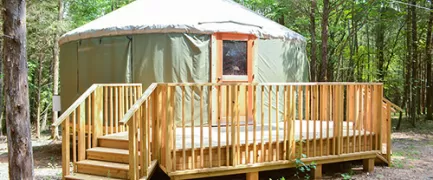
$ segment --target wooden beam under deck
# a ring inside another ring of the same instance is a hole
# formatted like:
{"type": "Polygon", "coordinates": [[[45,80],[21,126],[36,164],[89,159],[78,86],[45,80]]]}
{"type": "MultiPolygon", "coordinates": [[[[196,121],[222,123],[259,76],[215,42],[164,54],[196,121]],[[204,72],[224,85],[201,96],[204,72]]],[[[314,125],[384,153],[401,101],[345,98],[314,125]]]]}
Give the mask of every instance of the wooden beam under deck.
{"type": "MultiPolygon", "coordinates": [[[[274,162],[258,163],[249,165],[227,166],[222,167],[208,168],[192,170],[179,171],[167,174],[173,179],[192,179],[209,177],[218,176],[222,176],[247,173],[274,170],[292,168],[296,167],[296,164],[292,161],[283,160],[281,161],[274,162]]],[[[354,153],[339,155],[333,155],[320,157],[310,158],[306,158],[302,161],[307,164],[313,162],[317,163],[319,165],[341,162],[357,160],[366,159],[375,159],[377,151],[369,151],[367,152],[354,153]]]]}

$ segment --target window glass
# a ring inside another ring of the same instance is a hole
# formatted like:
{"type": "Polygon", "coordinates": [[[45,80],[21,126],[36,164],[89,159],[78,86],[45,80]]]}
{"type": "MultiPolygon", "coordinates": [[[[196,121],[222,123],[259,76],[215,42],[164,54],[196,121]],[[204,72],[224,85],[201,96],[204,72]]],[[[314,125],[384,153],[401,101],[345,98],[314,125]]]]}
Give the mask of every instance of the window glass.
{"type": "Polygon", "coordinates": [[[223,43],[223,75],[247,75],[247,41],[242,41],[224,40],[223,43]]]}

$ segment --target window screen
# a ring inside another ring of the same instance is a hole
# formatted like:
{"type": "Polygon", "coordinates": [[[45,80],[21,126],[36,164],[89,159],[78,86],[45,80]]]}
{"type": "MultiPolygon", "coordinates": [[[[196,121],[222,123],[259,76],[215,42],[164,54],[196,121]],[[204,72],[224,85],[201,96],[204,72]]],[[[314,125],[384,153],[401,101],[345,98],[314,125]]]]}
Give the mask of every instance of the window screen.
{"type": "Polygon", "coordinates": [[[223,43],[223,75],[247,75],[247,41],[242,41],[224,40],[223,43]]]}

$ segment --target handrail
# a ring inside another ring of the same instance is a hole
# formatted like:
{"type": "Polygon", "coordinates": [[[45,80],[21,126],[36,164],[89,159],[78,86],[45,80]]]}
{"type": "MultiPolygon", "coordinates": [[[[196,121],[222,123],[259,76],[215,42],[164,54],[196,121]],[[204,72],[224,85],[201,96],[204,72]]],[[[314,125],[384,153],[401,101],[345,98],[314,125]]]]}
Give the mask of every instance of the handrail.
{"type": "Polygon", "coordinates": [[[401,112],[403,112],[403,109],[398,106],[387,99],[385,98],[383,98],[383,101],[386,103],[390,104],[392,107],[401,112]]]}
{"type": "Polygon", "coordinates": [[[156,88],[158,84],[156,83],[152,83],[146,90],[142,95],[134,104],[127,112],[120,121],[119,120],[120,125],[126,125],[136,111],[139,109],[143,102],[145,102],[152,93],[156,88]]]}
{"type": "Polygon", "coordinates": [[[77,107],[84,102],[86,98],[90,96],[92,92],[96,90],[98,86],[97,84],[93,84],[90,88],[85,91],[72,105],[63,113],[62,114],[57,120],[57,121],[52,124],[52,127],[56,127],[60,125],[77,107]]]}
{"type": "Polygon", "coordinates": [[[209,86],[230,85],[238,85],[242,86],[245,85],[266,86],[271,86],[269,85],[276,86],[290,86],[290,85],[295,86],[299,86],[320,85],[383,85],[383,83],[370,83],[350,82],[303,82],[283,83],[250,83],[230,82],[225,82],[223,83],[163,83],[166,85],[170,87],[171,86],[209,86]]]}
{"type": "Polygon", "coordinates": [[[98,87],[104,86],[108,87],[117,86],[137,86],[142,84],[136,83],[131,83],[129,84],[94,84],[88,89],[71,105],[57,120],[57,121],[52,124],[52,127],[56,127],[60,125],[78,106],[85,101],[85,99],[89,97],[93,91],[94,92],[98,87]]]}

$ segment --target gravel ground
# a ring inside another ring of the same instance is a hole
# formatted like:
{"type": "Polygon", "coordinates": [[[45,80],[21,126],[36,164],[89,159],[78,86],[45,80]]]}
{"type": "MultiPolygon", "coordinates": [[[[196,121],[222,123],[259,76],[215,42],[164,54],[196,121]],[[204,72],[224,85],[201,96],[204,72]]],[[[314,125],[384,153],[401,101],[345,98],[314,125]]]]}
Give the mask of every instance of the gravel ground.
{"type": "MultiPolygon", "coordinates": [[[[35,179],[40,180],[48,180],[61,179],[61,141],[54,141],[50,140],[48,136],[45,136],[38,140],[34,139],[33,138],[32,142],[34,157],[34,169],[35,179]]],[[[9,179],[8,168],[7,146],[7,142],[5,137],[0,137],[0,179],[9,179]]]]}

